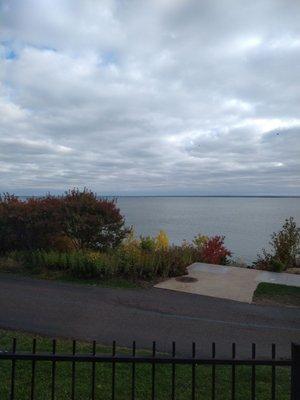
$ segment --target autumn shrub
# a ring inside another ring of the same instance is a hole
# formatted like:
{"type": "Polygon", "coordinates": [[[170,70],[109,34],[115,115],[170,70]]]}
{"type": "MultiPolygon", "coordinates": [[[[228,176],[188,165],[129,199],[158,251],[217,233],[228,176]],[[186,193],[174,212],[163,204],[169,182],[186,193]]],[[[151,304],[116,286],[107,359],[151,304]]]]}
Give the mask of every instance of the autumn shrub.
{"type": "Polygon", "coordinates": [[[29,250],[41,248],[49,248],[52,239],[55,235],[59,235],[63,231],[62,216],[59,199],[49,196],[40,199],[36,198],[29,199],[25,202],[20,200],[16,197],[5,193],[3,196],[0,196],[0,251],[3,252],[14,250],[29,250]]]}
{"type": "Polygon", "coordinates": [[[79,250],[68,252],[49,251],[45,250],[22,251],[10,253],[9,258],[17,261],[22,264],[24,268],[33,273],[38,273],[47,270],[51,272],[59,271],[63,273],[77,278],[88,279],[92,278],[99,279],[120,276],[131,279],[152,280],[161,277],[169,277],[181,275],[186,273],[186,268],[192,263],[198,260],[198,255],[196,251],[193,247],[170,246],[166,249],[158,249],[151,251],[143,249],[138,246],[131,248],[120,246],[119,248],[103,252],[99,251],[79,250]]]}
{"type": "Polygon", "coordinates": [[[122,244],[117,251],[119,256],[119,271],[126,276],[133,276],[137,278],[149,279],[153,279],[157,277],[168,277],[181,275],[187,273],[187,267],[194,262],[201,261],[201,254],[193,245],[187,242],[183,242],[181,246],[170,245],[168,237],[164,231],[160,231],[156,237],[147,236],[137,239],[133,230],[122,244]]]}
{"type": "Polygon", "coordinates": [[[153,279],[157,277],[171,277],[186,274],[186,268],[195,261],[200,261],[197,257],[197,252],[192,248],[183,248],[180,246],[170,246],[166,249],[156,249],[155,251],[143,250],[137,248],[136,251],[130,253],[125,249],[119,249],[119,257],[121,269],[121,273],[126,276],[133,276],[137,278],[148,279],[153,279]]]}
{"type": "Polygon", "coordinates": [[[169,246],[170,244],[168,236],[165,231],[161,230],[160,230],[156,238],[155,239],[155,245],[156,249],[161,250],[166,250],[169,246]]]}
{"type": "Polygon", "coordinates": [[[41,249],[48,250],[71,251],[75,249],[90,249],[105,250],[117,247],[131,230],[126,228],[124,219],[116,205],[116,200],[100,199],[92,192],[86,189],[82,191],[74,189],[58,197],[49,195],[42,198],[31,198],[26,201],[22,201],[13,195],[5,194],[0,197],[0,252],[4,253],[13,250],[34,250],[41,249]]]}
{"type": "Polygon", "coordinates": [[[259,269],[269,270],[277,272],[291,268],[296,267],[296,257],[298,252],[300,248],[300,230],[297,226],[296,223],[292,217],[286,219],[280,231],[272,234],[271,239],[269,243],[270,247],[270,251],[263,249],[261,254],[259,254],[257,259],[254,263],[255,267],[259,269]]]}
{"type": "Polygon", "coordinates": [[[208,263],[213,264],[217,264],[226,265],[228,260],[228,257],[231,257],[231,252],[225,247],[224,243],[225,237],[223,236],[215,236],[210,238],[206,241],[205,242],[201,251],[202,261],[208,263]]]}
{"type": "Polygon", "coordinates": [[[116,200],[101,199],[97,198],[96,194],[86,189],[82,190],[74,189],[65,194],[62,198],[62,208],[64,216],[64,231],[67,236],[73,239],[77,247],[81,249],[96,249],[105,250],[117,247],[131,230],[124,227],[125,221],[119,210],[116,206],[116,200]]]}
{"type": "Polygon", "coordinates": [[[59,235],[51,236],[49,239],[49,248],[50,248],[56,251],[63,252],[73,251],[76,250],[76,245],[75,245],[73,240],[65,234],[57,234],[59,235]]]}
{"type": "MultiPolygon", "coordinates": [[[[83,279],[100,279],[116,276],[130,279],[153,280],[161,277],[165,278],[187,274],[187,267],[193,263],[202,261],[210,263],[223,264],[227,263],[227,257],[231,255],[224,245],[224,237],[217,236],[211,238],[201,235],[196,236],[192,243],[185,241],[180,245],[170,245],[168,237],[164,231],[160,231],[156,237],[146,236],[137,238],[132,228],[121,241],[122,233],[114,245],[108,245],[96,246],[91,246],[88,241],[80,241],[76,236],[93,237],[88,228],[84,229],[85,221],[80,216],[82,212],[81,206],[76,210],[69,213],[68,220],[72,215],[80,221],[77,226],[82,226],[82,230],[73,231],[71,240],[64,232],[57,236],[56,247],[51,240],[51,248],[28,249],[9,253],[9,258],[15,260],[32,273],[38,273],[46,270],[50,272],[60,273],[83,279]],[[62,243],[62,247],[58,248],[58,243],[62,243]]],[[[82,204],[93,202],[89,196],[82,204]]],[[[82,196],[77,193],[70,196],[82,196]]],[[[86,206],[90,211],[90,205],[86,206]]],[[[75,230],[75,222],[72,223],[75,230]]],[[[76,201],[72,199],[71,203],[76,201]]]]}

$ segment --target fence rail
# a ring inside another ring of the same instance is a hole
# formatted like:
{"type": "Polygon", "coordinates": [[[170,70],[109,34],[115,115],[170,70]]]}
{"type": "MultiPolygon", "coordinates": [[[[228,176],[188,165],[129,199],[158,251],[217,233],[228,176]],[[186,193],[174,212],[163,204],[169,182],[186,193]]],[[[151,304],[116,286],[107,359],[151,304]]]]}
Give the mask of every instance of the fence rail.
{"type": "Polygon", "coordinates": [[[98,355],[80,354],[76,355],[39,353],[33,354],[24,353],[0,352],[0,360],[13,360],[34,361],[77,362],[89,362],[87,363],[95,362],[110,363],[114,362],[123,363],[132,363],[130,362],[141,363],[170,364],[185,364],[208,365],[230,365],[261,366],[291,366],[293,361],[289,360],[254,359],[232,359],[214,358],[216,359],[208,358],[192,358],[176,357],[172,358],[164,356],[162,357],[154,356],[156,357],[142,356],[128,356],[122,355],[114,356],[98,355]]]}
{"type": "Polygon", "coordinates": [[[16,366],[18,361],[28,362],[31,366],[31,400],[35,400],[35,389],[37,362],[51,362],[51,399],[56,400],[56,371],[57,363],[71,363],[71,399],[75,400],[75,363],[88,363],[92,365],[91,374],[91,399],[95,400],[96,364],[111,364],[111,399],[115,400],[116,386],[116,364],[129,364],[131,369],[131,399],[135,400],[136,364],[151,364],[151,399],[156,399],[156,365],[169,364],[171,368],[171,399],[175,400],[176,396],[175,390],[176,384],[176,365],[189,365],[191,369],[191,384],[189,389],[191,393],[191,399],[196,399],[196,365],[211,366],[211,400],[216,399],[216,366],[231,366],[231,400],[236,399],[236,366],[247,366],[251,367],[249,372],[251,384],[251,400],[256,400],[256,367],[265,366],[271,367],[270,400],[276,400],[276,367],[289,367],[291,372],[291,384],[290,388],[291,400],[300,400],[300,345],[291,344],[291,359],[276,359],[276,347],[273,343],[270,358],[258,359],[256,353],[256,346],[252,343],[252,357],[248,359],[236,358],[236,345],[232,344],[231,358],[216,358],[216,345],[212,343],[212,358],[206,358],[196,357],[196,344],[192,343],[192,352],[191,357],[176,357],[176,345],[173,341],[171,356],[157,354],[155,341],[152,346],[152,353],[146,356],[136,354],[136,345],[134,341],[130,355],[116,354],[116,344],[114,341],[111,354],[97,354],[95,340],[92,344],[92,350],[90,354],[76,354],[76,341],[73,341],[72,354],[63,354],[57,353],[56,339],[52,341],[52,351],[48,353],[36,352],[36,339],[33,339],[32,352],[17,352],[17,340],[14,338],[11,351],[0,351],[0,361],[11,361],[9,400],[17,400],[15,393],[16,366]]]}

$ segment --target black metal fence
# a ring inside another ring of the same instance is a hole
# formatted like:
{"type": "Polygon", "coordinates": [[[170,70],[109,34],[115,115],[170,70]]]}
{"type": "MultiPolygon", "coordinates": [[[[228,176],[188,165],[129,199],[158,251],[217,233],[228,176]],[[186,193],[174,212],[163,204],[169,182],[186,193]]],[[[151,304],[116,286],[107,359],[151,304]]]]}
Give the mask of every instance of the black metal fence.
{"type": "Polygon", "coordinates": [[[211,388],[209,396],[212,400],[216,399],[216,367],[221,366],[229,366],[231,370],[230,389],[230,400],[236,400],[236,366],[248,366],[249,370],[251,386],[250,395],[251,400],[256,400],[256,368],[262,366],[267,366],[271,368],[271,375],[269,391],[270,400],[276,400],[276,367],[288,367],[290,371],[290,390],[291,400],[300,400],[300,345],[291,344],[291,359],[276,359],[276,346],[272,344],[271,358],[257,358],[256,346],[252,343],[252,358],[236,358],[236,346],[232,343],[231,358],[216,358],[216,345],[212,343],[212,358],[200,358],[196,356],[196,344],[192,343],[191,357],[182,357],[176,356],[176,344],[173,342],[171,355],[162,355],[156,351],[156,344],[154,341],[151,354],[143,355],[137,354],[135,341],[129,354],[116,354],[116,342],[113,342],[111,354],[97,354],[96,349],[96,342],[92,342],[92,350],[90,354],[77,354],[76,340],[72,342],[72,352],[68,354],[61,354],[57,352],[56,340],[52,340],[52,351],[48,353],[41,353],[36,351],[36,339],[33,340],[31,352],[17,352],[17,340],[14,338],[11,351],[0,351],[0,362],[5,361],[10,363],[10,386],[8,390],[8,396],[10,400],[18,400],[15,393],[16,381],[15,382],[17,362],[28,362],[30,370],[30,400],[36,399],[36,390],[35,392],[37,366],[42,362],[51,362],[51,400],[55,400],[57,395],[56,384],[56,372],[58,363],[70,363],[71,367],[70,382],[70,399],[77,400],[75,387],[76,379],[76,363],[87,363],[91,365],[89,381],[89,399],[95,400],[96,374],[96,364],[103,363],[111,365],[111,388],[109,396],[104,398],[116,399],[116,365],[125,363],[130,365],[130,399],[136,400],[136,366],[140,364],[150,365],[151,371],[151,399],[156,399],[156,366],[164,364],[169,364],[171,368],[170,391],[170,396],[172,400],[176,399],[176,366],[185,365],[190,367],[191,378],[187,398],[196,400],[196,366],[211,366],[211,388]]]}

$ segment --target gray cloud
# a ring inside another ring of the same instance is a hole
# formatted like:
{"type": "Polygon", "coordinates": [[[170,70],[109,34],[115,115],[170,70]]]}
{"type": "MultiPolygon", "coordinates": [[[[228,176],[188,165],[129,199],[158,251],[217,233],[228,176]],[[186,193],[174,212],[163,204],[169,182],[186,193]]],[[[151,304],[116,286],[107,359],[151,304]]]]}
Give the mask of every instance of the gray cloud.
{"type": "Polygon", "coordinates": [[[60,190],[73,186],[88,186],[102,193],[123,194],[273,194],[300,195],[300,87],[300,25],[300,3],[290,0],[257,0],[247,4],[236,0],[210,1],[181,0],[129,1],[120,0],[52,1],[40,0],[6,1],[1,2],[0,65],[0,190],[24,191],[60,190]]]}

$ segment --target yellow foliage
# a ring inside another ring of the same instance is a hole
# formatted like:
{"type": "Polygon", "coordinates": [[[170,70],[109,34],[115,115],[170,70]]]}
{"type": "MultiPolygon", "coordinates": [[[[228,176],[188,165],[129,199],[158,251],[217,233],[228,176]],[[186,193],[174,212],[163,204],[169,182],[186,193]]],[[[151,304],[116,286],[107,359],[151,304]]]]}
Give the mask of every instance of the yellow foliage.
{"type": "Polygon", "coordinates": [[[137,238],[134,229],[131,229],[130,233],[128,235],[124,240],[122,244],[123,244],[123,248],[126,250],[133,250],[139,247],[140,242],[137,238]]]}
{"type": "Polygon", "coordinates": [[[91,261],[96,261],[100,259],[101,259],[102,254],[100,252],[94,251],[88,251],[87,254],[87,258],[91,261]]]}
{"type": "Polygon", "coordinates": [[[169,239],[165,231],[161,230],[160,231],[156,238],[155,237],[155,241],[156,249],[159,250],[165,250],[169,248],[169,239]]]}
{"type": "Polygon", "coordinates": [[[199,234],[200,235],[195,236],[193,240],[193,244],[198,248],[200,249],[203,248],[204,245],[208,242],[209,238],[208,236],[199,234]]]}

